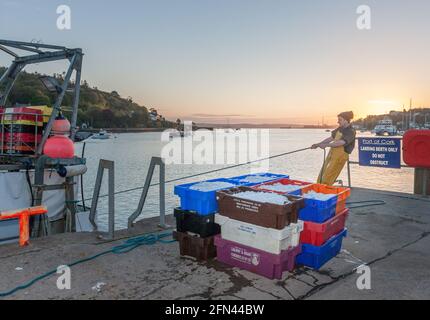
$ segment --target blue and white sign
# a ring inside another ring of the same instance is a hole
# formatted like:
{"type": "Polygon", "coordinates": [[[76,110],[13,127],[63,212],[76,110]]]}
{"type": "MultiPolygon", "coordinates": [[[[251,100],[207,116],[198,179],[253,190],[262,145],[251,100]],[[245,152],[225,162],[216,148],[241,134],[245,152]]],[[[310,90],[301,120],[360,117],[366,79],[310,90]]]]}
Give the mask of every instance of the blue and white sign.
{"type": "Polygon", "coordinates": [[[358,138],[359,152],[359,162],[360,166],[382,167],[387,168],[394,168],[401,169],[401,139],[397,138],[375,138],[371,137],[369,138],[358,138]]]}

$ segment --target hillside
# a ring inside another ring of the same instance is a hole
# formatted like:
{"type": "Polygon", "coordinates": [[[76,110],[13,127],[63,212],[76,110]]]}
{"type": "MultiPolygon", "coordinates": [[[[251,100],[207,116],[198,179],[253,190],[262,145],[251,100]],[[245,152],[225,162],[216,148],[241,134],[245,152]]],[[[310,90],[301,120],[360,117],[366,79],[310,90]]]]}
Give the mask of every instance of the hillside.
{"type": "MultiPolygon", "coordinates": [[[[84,123],[93,128],[152,128],[173,127],[174,123],[165,120],[162,116],[157,114],[156,110],[151,109],[152,118],[146,106],[141,106],[131,100],[133,98],[122,98],[116,91],[110,92],[104,92],[95,88],[91,88],[86,81],[82,82],[78,118],[78,126],[82,126],[84,123]]],[[[32,73],[22,72],[9,96],[8,105],[46,105],[51,106],[55,101],[55,94],[50,93],[44,86],[39,79],[40,74],[36,73],[32,73]]],[[[72,94],[67,93],[63,101],[63,105],[66,115],[70,112],[70,108],[72,100],[72,94]]],[[[0,77],[7,69],[0,66],[0,77]]],[[[57,79],[62,80],[62,75],[54,75],[57,79]]]]}

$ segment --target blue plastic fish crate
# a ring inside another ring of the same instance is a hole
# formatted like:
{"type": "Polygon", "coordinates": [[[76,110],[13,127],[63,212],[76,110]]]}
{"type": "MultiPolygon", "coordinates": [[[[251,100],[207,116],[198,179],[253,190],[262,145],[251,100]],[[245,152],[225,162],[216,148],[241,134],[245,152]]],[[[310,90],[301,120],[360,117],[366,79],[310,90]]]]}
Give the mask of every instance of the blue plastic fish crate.
{"type": "Polygon", "coordinates": [[[308,244],[302,244],[302,253],[296,257],[296,264],[306,266],[318,270],[325,264],[340,253],[342,246],[343,238],[347,236],[347,229],[344,229],[342,232],[328,240],[324,245],[320,246],[315,246],[308,244]]]}
{"type": "Polygon", "coordinates": [[[338,198],[335,194],[331,199],[325,200],[305,199],[305,207],[299,211],[299,219],[305,221],[309,221],[319,223],[323,223],[336,215],[336,207],[338,198]]]}
{"type": "Polygon", "coordinates": [[[270,178],[264,182],[268,182],[284,178],[288,179],[289,175],[276,174],[270,173],[259,173],[257,174],[251,174],[245,175],[229,178],[230,179],[236,181],[242,186],[249,186],[249,187],[257,185],[264,183],[262,182],[258,182],[254,183],[250,182],[246,182],[240,181],[246,178],[256,176],[260,176],[270,178]]]}
{"type": "Polygon", "coordinates": [[[175,186],[174,190],[174,194],[180,197],[181,206],[180,204],[181,210],[193,211],[200,215],[208,215],[216,213],[218,210],[218,204],[216,198],[216,191],[223,190],[227,188],[223,188],[211,191],[206,191],[191,190],[190,187],[196,184],[203,182],[225,182],[233,184],[235,187],[240,185],[237,181],[229,179],[221,178],[222,179],[217,179],[202,181],[181,185],[175,186]]]}

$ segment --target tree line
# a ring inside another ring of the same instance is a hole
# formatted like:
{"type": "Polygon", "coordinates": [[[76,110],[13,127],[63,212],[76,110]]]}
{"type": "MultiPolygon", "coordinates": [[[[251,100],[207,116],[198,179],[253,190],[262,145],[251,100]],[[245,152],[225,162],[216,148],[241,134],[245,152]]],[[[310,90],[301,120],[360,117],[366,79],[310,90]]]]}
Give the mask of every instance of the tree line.
{"type": "MultiPolygon", "coordinates": [[[[78,113],[78,126],[84,126],[95,128],[168,128],[175,127],[176,123],[167,120],[152,107],[149,112],[147,107],[137,104],[131,97],[125,98],[121,97],[117,91],[107,92],[100,90],[96,87],[90,87],[87,81],[83,81],[81,85],[80,99],[78,113]]],[[[19,76],[9,96],[7,107],[20,106],[39,106],[44,105],[51,106],[55,103],[56,93],[52,93],[47,90],[39,78],[42,74],[22,72],[19,76]]],[[[65,116],[70,115],[73,96],[72,93],[66,93],[62,105],[65,116]]],[[[62,83],[63,75],[59,74],[52,75],[62,83]]],[[[4,67],[0,67],[0,77],[7,70],[4,67]]]]}

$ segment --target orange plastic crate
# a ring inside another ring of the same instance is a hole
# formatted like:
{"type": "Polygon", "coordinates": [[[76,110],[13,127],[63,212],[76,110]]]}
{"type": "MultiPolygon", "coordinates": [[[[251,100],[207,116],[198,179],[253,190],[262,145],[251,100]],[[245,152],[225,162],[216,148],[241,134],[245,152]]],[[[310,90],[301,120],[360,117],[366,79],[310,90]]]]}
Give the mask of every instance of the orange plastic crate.
{"type": "Polygon", "coordinates": [[[302,189],[303,193],[304,194],[305,194],[310,191],[314,191],[318,193],[329,194],[335,194],[339,197],[338,198],[336,206],[336,215],[341,214],[344,210],[346,207],[346,202],[349,197],[350,197],[351,193],[351,189],[346,187],[339,187],[329,186],[322,184],[311,184],[313,185],[306,186],[302,189]]]}

